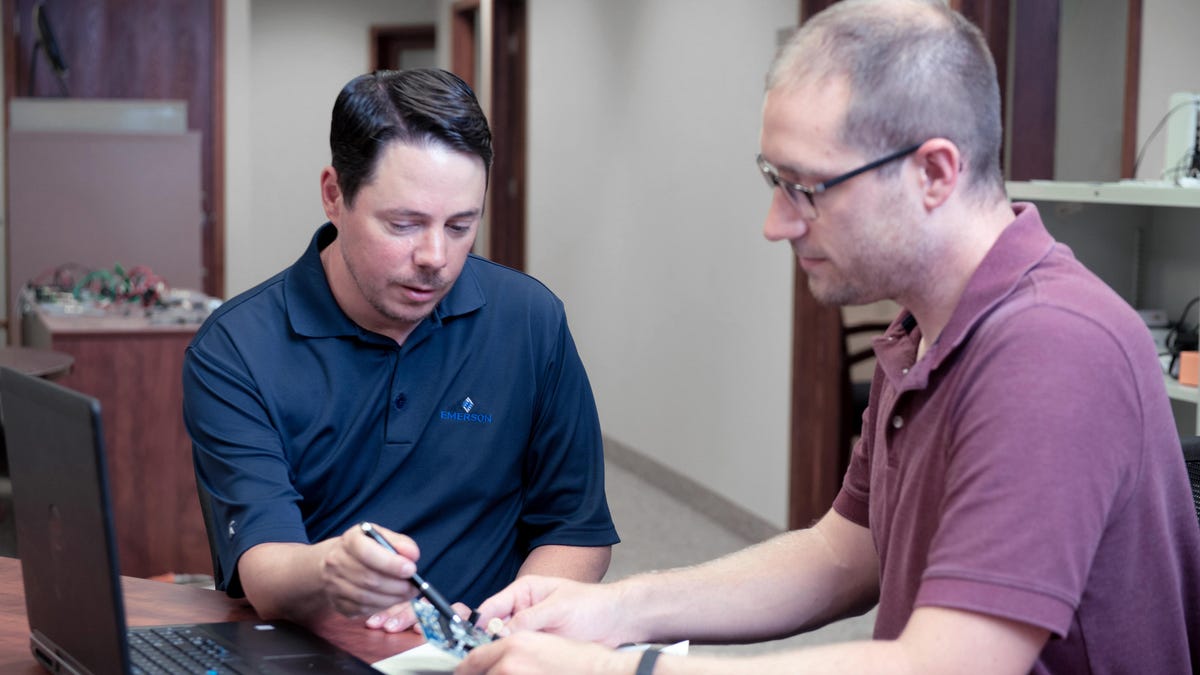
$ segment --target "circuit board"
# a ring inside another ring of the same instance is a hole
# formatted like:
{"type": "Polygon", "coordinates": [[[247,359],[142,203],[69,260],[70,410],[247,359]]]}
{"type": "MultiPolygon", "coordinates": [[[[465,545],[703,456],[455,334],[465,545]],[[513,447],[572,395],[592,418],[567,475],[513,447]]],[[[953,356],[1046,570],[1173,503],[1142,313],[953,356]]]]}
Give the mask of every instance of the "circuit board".
{"type": "Polygon", "coordinates": [[[461,659],[474,647],[491,642],[494,639],[482,630],[466,622],[458,624],[446,620],[431,603],[423,599],[413,599],[411,603],[426,641],[445,652],[461,659]]]}

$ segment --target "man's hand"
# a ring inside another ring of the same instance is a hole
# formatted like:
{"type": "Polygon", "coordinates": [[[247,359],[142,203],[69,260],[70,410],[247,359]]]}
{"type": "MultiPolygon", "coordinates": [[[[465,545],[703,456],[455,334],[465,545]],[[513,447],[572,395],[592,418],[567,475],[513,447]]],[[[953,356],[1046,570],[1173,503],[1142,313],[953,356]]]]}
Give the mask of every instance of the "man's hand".
{"type": "Polygon", "coordinates": [[[359,526],[353,526],[332,542],[321,561],[321,586],[327,598],[337,611],[351,617],[371,614],[385,608],[391,608],[406,602],[418,593],[411,580],[420,551],[411,538],[378,526],[373,527],[395,548],[396,554],[388,551],[363,533],[359,526]]]}
{"type": "Polygon", "coordinates": [[[619,609],[623,596],[615,584],[586,584],[559,578],[529,575],[521,577],[499,593],[485,601],[479,608],[479,625],[486,626],[494,617],[506,620],[506,629],[510,634],[525,631],[539,631],[591,642],[597,642],[613,646],[632,639],[622,633],[628,629],[622,625],[622,617],[628,619],[627,613],[619,609]]]}
{"type": "Polygon", "coordinates": [[[522,632],[473,649],[455,670],[456,675],[480,675],[496,673],[529,675],[571,673],[633,673],[641,653],[620,652],[598,645],[575,641],[544,633],[522,632]]]}
{"type": "MultiPolygon", "coordinates": [[[[390,633],[400,632],[411,628],[416,629],[416,616],[410,601],[405,601],[370,616],[365,623],[368,628],[381,629],[390,633]]],[[[472,610],[462,603],[454,603],[450,606],[462,619],[467,620],[472,610]]]]}
{"type": "Polygon", "coordinates": [[[389,552],[355,526],[339,536],[311,545],[295,543],[265,543],[251,548],[239,560],[239,572],[247,598],[262,618],[282,617],[305,623],[333,610],[347,616],[364,616],[397,606],[415,596],[418,591],[409,579],[416,569],[415,561],[419,558],[419,549],[409,537],[381,528],[376,528],[398,552],[389,552]]]}

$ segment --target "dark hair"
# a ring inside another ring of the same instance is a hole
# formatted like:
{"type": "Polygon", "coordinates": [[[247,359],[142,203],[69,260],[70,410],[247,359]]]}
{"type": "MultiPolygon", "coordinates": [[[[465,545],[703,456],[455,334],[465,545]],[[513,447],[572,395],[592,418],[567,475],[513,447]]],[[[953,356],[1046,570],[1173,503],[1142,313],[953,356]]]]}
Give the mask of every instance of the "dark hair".
{"type": "Polygon", "coordinates": [[[411,144],[437,143],[453,150],[478,156],[483,162],[488,176],[493,155],[491,131],[472,89],[456,75],[440,69],[411,69],[400,71],[378,71],[356,77],[344,86],[333,107],[330,136],[332,163],[344,201],[350,207],[362,185],[372,179],[379,155],[388,144],[396,141],[411,144]]]}

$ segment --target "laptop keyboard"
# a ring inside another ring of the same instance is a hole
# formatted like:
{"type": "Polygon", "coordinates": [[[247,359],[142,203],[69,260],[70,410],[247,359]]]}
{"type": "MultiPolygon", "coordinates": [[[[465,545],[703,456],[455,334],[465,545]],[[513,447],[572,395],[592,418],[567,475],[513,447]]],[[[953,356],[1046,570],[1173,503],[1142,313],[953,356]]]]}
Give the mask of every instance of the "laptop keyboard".
{"type": "Polygon", "coordinates": [[[186,626],[143,628],[129,631],[128,636],[133,675],[197,674],[204,675],[231,675],[253,672],[241,658],[230,652],[218,643],[186,626]]]}

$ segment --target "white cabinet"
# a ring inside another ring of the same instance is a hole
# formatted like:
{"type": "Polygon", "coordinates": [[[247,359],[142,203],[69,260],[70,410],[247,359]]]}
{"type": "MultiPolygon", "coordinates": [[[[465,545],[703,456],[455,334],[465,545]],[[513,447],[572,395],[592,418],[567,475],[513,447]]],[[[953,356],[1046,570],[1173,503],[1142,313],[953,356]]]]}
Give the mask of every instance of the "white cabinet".
{"type": "MultiPolygon", "coordinates": [[[[1007,183],[1010,200],[1035,202],[1051,234],[1072,248],[1077,258],[1096,273],[1133,306],[1140,309],[1165,308],[1172,321],[1178,320],[1190,300],[1200,295],[1200,187],[1181,187],[1163,182],[1134,181],[1111,183],[1031,181],[1007,183]]],[[[1169,396],[1175,403],[1176,420],[1182,434],[1200,434],[1200,409],[1196,387],[1181,386],[1170,377],[1164,377],[1169,396]]],[[[1192,312],[1189,322],[1200,322],[1192,312]]]]}

